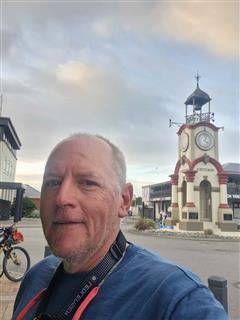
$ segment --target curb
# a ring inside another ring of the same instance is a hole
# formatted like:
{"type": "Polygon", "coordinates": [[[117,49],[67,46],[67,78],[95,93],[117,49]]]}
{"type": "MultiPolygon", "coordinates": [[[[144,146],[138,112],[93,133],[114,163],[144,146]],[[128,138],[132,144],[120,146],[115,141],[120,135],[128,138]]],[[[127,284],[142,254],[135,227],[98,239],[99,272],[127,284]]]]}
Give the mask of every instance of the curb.
{"type": "Polygon", "coordinates": [[[216,237],[202,236],[183,235],[179,234],[178,235],[173,233],[160,232],[142,231],[138,231],[133,229],[129,229],[128,232],[134,234],[150,236],[154,237],[158,237],[173,239],[191,240],[194,241],[207,241],[226,242],[240,242],[240,239],[238,238],[224,237],[220,238],[216,237]]]}

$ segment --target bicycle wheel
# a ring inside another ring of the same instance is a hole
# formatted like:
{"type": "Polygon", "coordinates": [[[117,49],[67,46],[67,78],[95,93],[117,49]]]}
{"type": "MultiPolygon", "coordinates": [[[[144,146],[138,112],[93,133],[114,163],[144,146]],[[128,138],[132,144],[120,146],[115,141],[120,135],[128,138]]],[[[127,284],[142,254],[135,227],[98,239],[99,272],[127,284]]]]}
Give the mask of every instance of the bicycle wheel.
{"type": "Polygon", "coordinates": [[[23,277],[30,266],[30,258],[28,253],[25,249],[21,247],[15,246],[5,255],[3,262],[3,269],[6,276],[9,280],[16,282],[20,281],[23,277]]]}

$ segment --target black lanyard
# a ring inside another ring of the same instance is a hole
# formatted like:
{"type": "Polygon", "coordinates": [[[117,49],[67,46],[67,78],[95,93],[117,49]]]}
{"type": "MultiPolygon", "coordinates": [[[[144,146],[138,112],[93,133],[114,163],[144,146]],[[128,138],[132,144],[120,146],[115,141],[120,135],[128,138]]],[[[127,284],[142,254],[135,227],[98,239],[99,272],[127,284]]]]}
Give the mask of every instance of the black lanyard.
{"type": "MultiPolygon", "coordinates": [[[[115,241],[110,248],[108,252],[101,262],[93,269],[87,273],[81,283],[80,288],[75,289],[72,294],[71,297],[64,307],[59,311],[57,315],[51,316],[51,319],[62,320],[67,320],[72,319],[75,312],[79,306],[92,289],[100,284],[117,262],[121,260],[125,251],[126,247],[126,240],[122,232],[120,231],[115,241]]],[[[61,276],[63,271],[63,263],[61,263],[56,270],[42,299],[37,309],[35,317],[38,319],[39,315],[43,314],[48,304],[49,299],[51,295],[54,291],[55,285],[61,280],[61,276]]]]}

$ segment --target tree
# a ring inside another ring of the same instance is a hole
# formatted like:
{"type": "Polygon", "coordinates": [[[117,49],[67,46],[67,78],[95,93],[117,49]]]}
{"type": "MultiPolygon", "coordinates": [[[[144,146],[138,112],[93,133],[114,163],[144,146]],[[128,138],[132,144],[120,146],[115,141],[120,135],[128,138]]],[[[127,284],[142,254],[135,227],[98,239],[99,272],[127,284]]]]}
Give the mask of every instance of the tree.
{"type": "Polygon", "coordinates": [[[142,205],[142,197],[136,197],[136,198],[132,200],[132,205],[133,207],[138,205],[142,205]]]}
{"type": "MultiPolygon", "coordinates": [[[[34,203],[30,198],[26,197],[23,198],[23,199],[22,216],[24,217],[28,217],[36,207],[34,203]]],[[[11,207],[11,214],[14,215],[16,210],[16,199],[15,199],[11,207]]]]}

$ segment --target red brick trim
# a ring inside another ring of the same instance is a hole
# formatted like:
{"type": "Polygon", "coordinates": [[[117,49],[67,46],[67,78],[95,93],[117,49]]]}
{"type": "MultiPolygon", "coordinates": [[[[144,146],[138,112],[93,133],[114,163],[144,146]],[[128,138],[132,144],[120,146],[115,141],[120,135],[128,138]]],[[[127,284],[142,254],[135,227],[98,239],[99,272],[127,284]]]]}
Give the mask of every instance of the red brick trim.
{"type": "Polygon", "coordinates": [[[225,208],[223,209],[230,208],[228,204],[222,204],[222,202],[219,206],[219,208],[225,208]]]}
{"type": "MultiPolygon", "coordinates": [[[[181,164],[181,160],[180,158],[176,164],[174,171],[174,175],[178,175],[180,167],[181,167],[182,163],[181,164]]],[[[189,164],[188,165],[189,170],[191,168],[191,164],[192,164],[190,160],[185,156],[184,155],[184,159],[185,163],[189,164]]]]}
{"type": "MultiPolygon", "coordinates": [[[[209,162],[214,165],[215,169],[216,168],[218,172],[218,174],[225,173],[226,173],[223,168],[221,164],[216,160],[213,158],[209,157],[209,162]]],[[[204,156],[202,156],[198,158],[193,161],[191,165],[190,170],[193,170],[196,165],[200,162],[204,162],[204,156]]]]}
{"type": "Polygon", "coordinates": [[[219,181],[220,184],[227,184],[228,180],[228,178],[229,174],[225,172],[221,173],[218,173],[219,181]]]}
{"type": "Polygon", "coordinates": [[[195,175],[197,171],[193,170],[189,170],[184,172],[186,177],[187,182],[193,182],[194,180],[195,175]]]}
{"type": "Polygon", "coordinates": [[[183,206],[186,207],[195,207],[195,204],[192,202],[188,202],[183,206]]]}
{"type": "Polygon", "coordinates": [[[171,206],[173,208],[178,208],[178,203],[172,203],[171,206]]]}
{"type": "Polygon", "coordinates": [[[174,174],[173,174],[169,176],[171,179],[171,184],[174,185],[178,185],[178,175],[174,174]]]}

